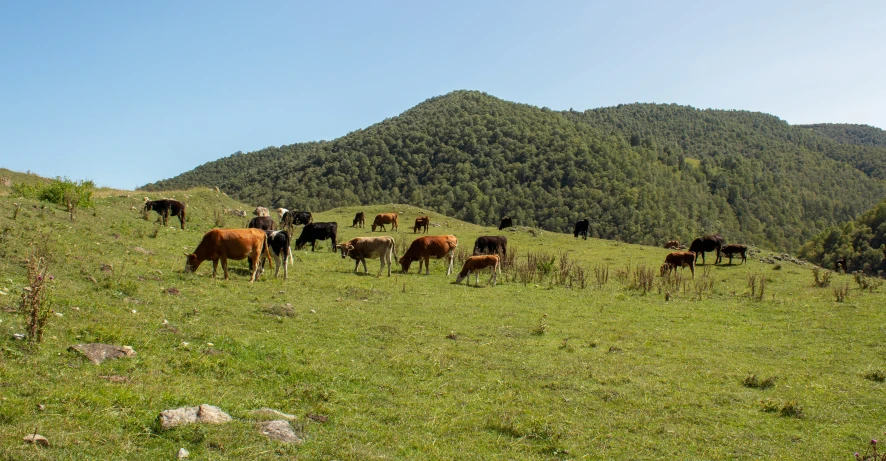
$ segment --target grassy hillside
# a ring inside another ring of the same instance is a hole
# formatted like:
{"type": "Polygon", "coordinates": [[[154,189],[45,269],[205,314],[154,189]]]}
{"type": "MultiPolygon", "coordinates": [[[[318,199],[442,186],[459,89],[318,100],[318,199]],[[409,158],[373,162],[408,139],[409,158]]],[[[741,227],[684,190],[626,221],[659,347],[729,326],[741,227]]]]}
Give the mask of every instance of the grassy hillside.
{"type": "MultiPolygon", "coordinates": [[[[298,252],[289,281],[267,277],[250,285],[244,262],[233,262],[232,280],[210,279],[207,264],[195,274],[183,274],[184,256],[216,222],[213,211],[249,207],[205,188],[164,193],[189,202],[188,229],[160,228],[140,216],[141,193],[117,192],[97,197],[95,210],[80,211],[73,222],[60,206],[0,196],[0,400],[0,451],[5,459],[169,459],[183,446],[194,459],[792,459],[845,459],[882,433],[886,416],[884,324],[884,289],[860,290],[849,276],[834,275],[828,288],[814,288],[811,268],[765,252],[754,254],[745,266],[712,266],[678,282],[656,276],[667,250],[524,228],[503,232],[431,213],[433,234],[455,233],[465,251],[479,234],[507,235],[519,265],[530,253],[554,255],[555,263],[535,265],[550,275],[524,282],[513,268],[494,286],[455,285],[440,261],[432,264],[431,275],[395,274],[389,278],[352,274],[353,263],[328,251],[298,252]],[[24,332],[24,317],[15,310],[26,279],[25,260],[37,246],[50,252],[52,310],[43,344],[31,347],[11,335],[24,332]],[[196,425],[161,432],[155,421],[161,410],[204,403],[219,406],[235,419],[224,426],[196,425]],[[295,415],[306,440],[302,446],[286,446],[260,436],[250,411],[265,406],[295,415]],[[67,349],[71,344],[91,342],[130,345],[138,356],[93,365],[67,349]],[[574,271],[570,288],[553,281],[564,255],[586,271],[587,287],[581,288],[574,271]],[[48,449],[24,445],[21,437],[36,431],[50,440],[48,449]],[[656,274],[645,291],[640,288],[650,270],[656,274]],[[836,289],[849,291],[843,302],[836,302],[836,289]],[[774,377],[773,387],[759,386],[774,377]]],[[[316,214],[317,221],[338,221],[343,239],[371,232],[347,228],[356,212],[402,211],[403,231],[391,234],[403,245],[414,237],[405,228],[423,209],[402,204],[339,208],[316,214]]],[[[245,218],[226,218],[225,226],[243,226],[245,218]]]]}
{"type": "Polygon", "coordinates": [[[793,250],[829,225],[852,219],[886,196],[886,149],[840,143],[808,129],[793,127],[775,117],[753,112],[701,110],[677,105],[633,104],[581,112],[562,112],[504,101],[478,92],[460,91],[427,100],[400,115],[332,141],[291,145],[227,157],[172,178],[147,185],[146,190],[166,190],[199,186],[217,186],[244,202],[315,211],[373,203],[411,203],[473,223],[491,225],[507,214],[522,224],[565,233],[579,219],[590,218],[592,236],[657,245],[673,238],[685,240],[717,231],[728,238],[782,251],[793,250]]]}

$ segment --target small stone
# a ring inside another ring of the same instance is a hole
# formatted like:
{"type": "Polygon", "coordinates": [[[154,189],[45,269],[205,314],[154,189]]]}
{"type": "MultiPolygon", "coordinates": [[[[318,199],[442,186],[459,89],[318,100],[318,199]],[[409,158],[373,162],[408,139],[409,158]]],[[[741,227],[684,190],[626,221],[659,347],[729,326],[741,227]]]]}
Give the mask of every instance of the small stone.
{"type": "Polygon", "coordinates": [[[118,346],[96,343],[88,344],[77,344],[69,347],[69,350],[73,350],[79,352],[88,358],[93,364],[99,364],[108,359],[113,359],[136,356],[136,352],[129,346],[118,346]]]}
{"type": "Polygon", "coordinates": [[[189,451],[184,448],[180,448],[178,451],[177,455],[177,459],[185,459],[189,457],[189,451]]]}
{"type": "Polygon", "coordinates": [[[274,421],[264,422],[259,424],[260,430],[262,434],[270,439],[280,441],[286,443],[299,444],[303,443],[303,439],[297,434],[295,432],[288,421],[280,420],[276,420],[274,421]]]}
{"type": "Polygon", "coordinates": [[[137,312],[138,311],[134,309],[130,311],[132,312],[130,313],[136,314],[137,312]]]}
{"type": "Polygon", "coordinates": [[[64,315],[63,313],[59,312],[55,312],[55,315],[59,317],[63,317],[64,315]]]}
{"type": "Polygon", "coordinates": [[[23,437],[23,440],[28,443],[34,444],[39,446],[48,447],[49,443],[47,439],[41,435],[34,433],[36,434],[29,434],[23,437]]]}
{"type": "Polygon", "coordinates": [[[316,310],[312,309],[309,311],[311,314],[315,314],[316,312],[316,310]]]}
{"type": "Polygon", "coordinates": [[[12,335],[15,340],[21,340],[25,339],[26,336],[23,334],[14,334],[12,335]]]}

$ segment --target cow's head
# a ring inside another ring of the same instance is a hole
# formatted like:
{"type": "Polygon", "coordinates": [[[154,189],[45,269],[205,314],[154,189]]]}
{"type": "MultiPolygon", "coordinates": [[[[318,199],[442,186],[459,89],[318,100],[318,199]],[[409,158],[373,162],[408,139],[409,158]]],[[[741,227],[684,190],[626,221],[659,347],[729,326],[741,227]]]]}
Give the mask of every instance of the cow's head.
{"type": "Polygon", "coordinates": [[[186,258],[186,262],[184,270],[186,272],[195,272],[199,266],[201,262],[197,258],[196,254],[185,254],[186,258]]]}
{"type": "Polygon", "coordinates": [[[403,274],[404,273],[408,273],[409,268],[412,262],[412,259],[408,258],[405,255],[398,260],[398,262],[401,266],[403,274]]]}
{"type": "Polygon", "coordinates": [[[297,239],[295,243],[295,246],[297,250],[301,250],[305,247],[306,243],[306,241],[303,241],[299,239],[297,239]]]}
{"type": "Polygon", "coordinates": [[[354,248],[353,245],[351,245],[347,243],[343,243],[338,246],[338,247],[341,252],[341,256],[343,259],[347,258],[347,257],[354,248]]]}
{"type": "Polygon", "coordinates": [[[146,199],[144,203],[144,211],[150,211],[150,210],[152,206],[153,202],[149,200],[148,201],[146,196],[145,200],[146,199]]]}

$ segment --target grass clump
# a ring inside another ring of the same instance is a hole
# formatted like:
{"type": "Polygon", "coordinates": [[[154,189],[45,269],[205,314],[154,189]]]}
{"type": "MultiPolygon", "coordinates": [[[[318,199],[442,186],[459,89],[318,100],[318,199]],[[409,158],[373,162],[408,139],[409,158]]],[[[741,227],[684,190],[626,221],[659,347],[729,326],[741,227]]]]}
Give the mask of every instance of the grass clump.
{"type": "Polygon", "coordinates": [[[776,379],[776,377],[769,377],[761,380],[754,374],[753,374],[746,377],[742,382],[745,387],[759,389],[767,389],[773,387],[776,379]]]}
{"type": "Polygon", "coordinates": [[[879,369],[872,370],[866,371],[863,375],[864,378],[875,382],[882,382],[886,381],[886,371],[879,369]]]}
{"type": "Polygon", "coordinates": [[[773,399],[765,399],[760,402],[764,412],[771,413],[776,413],[780,416],[785,417],[791,417],[799,419],[803,419],[805,416],[802,407],[795,401],[787,401],[783,402],[773,399]]]}

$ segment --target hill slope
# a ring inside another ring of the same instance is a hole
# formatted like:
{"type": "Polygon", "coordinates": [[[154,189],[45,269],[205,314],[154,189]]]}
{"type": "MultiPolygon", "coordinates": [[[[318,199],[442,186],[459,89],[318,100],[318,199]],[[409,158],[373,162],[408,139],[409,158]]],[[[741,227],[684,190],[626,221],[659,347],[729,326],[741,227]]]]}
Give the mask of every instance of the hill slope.
{"type": "Polygon", "coordinates": [[[567,232],[574,221],[589,217],[593,236],[655,245],[673,237],[688,240],[703,233],[720,232],[728,239],[783,249],[795,248],[828,225],[852,218],[886,196],[886,187],[878,180],[880,169],[875,165],[866,170],[852,161],[861,156],[858,146],[841,144],[819,134],[791,126],[769,115],[748,112],[699,110],[675,105],[636,104],[583,112],[559,112],[508,102],[477,92],[459,91],[427,101],[395,117],[330,142],[299,144],[234,155],[204,165],[177,177],[147,185],[143,189],[155,191],[204,185],[217,187],[246,202],[316,211],[347,205],[406,202],[472,222],[489,224],[508,214],[519,223],[567,232]]]}

